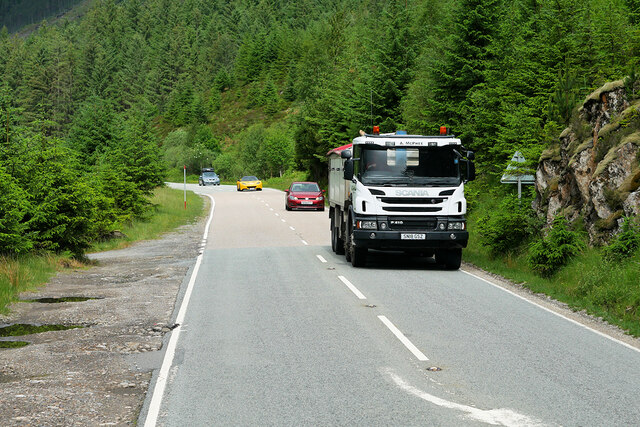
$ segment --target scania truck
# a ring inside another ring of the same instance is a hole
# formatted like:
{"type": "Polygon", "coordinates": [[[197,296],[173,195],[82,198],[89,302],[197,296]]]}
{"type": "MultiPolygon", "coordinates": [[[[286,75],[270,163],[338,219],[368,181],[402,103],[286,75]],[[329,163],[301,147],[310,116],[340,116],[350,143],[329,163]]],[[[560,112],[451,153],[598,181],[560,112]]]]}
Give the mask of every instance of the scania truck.
{"type": "Polygon", "coordinates": [[[474,153],[465,149],[460,141],[443,126],[437,136],[410,135],[403,131],[381,135],[375,125],[372,134],[362,132],[350,144],[338,147],[328,152],[329,209],[332,250],[338,254],[344,254],[354,267],[365,266],[369,249],[399,251],[426,256],[435,256],[435,261],[449,269],[458,269],[461,263],[462,249],[467,246],[468,236],[465,217],[467,205],[464,193],[464,183],[475,178],[474,153]]]}

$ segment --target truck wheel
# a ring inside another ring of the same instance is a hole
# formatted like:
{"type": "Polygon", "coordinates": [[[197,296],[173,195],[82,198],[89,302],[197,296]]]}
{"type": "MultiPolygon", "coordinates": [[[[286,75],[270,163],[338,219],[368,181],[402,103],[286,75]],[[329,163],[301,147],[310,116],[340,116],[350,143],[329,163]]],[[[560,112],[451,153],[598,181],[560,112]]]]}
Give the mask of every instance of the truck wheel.
{"type": "Polygon", "coordinates": [[[455,270],[459,269],[461,263],[462,251],[461,247],[456,249],[445,249],[436,251],[435,255],[436,259],[436,263],[444,265],[446,269],[455,270]]]}
{"type": "MultiPolygon", "coordinates": [[[[368,249],[360,247],[354,245],[353,240],[350,246],[351,250],[351,263],[353,267],[361,267],[365,266],[368,249]]],[[[353,237],[351,235],[351,240],[353,237]]]]}
{"type": "Polygon", "coordinates": [[[343,243],[345,258],[347,262],[351,262],[351,257],[352,253],[351,246],[351,242],[350,233],[344,240],[344,245],[343,243]]]}
{"type": "Polygon", "coordinates": [[[347,238],[349,242],[348,247],[347,257],[347,261],[350,261],[353,267],[361,267],[365,266],[368,249],[356,246],[355,247],[354,240],[354,236],[351,224],[349,226],[349,234],[347,238]]]}
{"type": "Polygon", "coordinates": [[[335,213],[334,211],[331,217],[331,243],[333,252],[339,255],[343,255],[345,253],[343,240],[339,236],[339,231],[335,224],[335,213]]]}

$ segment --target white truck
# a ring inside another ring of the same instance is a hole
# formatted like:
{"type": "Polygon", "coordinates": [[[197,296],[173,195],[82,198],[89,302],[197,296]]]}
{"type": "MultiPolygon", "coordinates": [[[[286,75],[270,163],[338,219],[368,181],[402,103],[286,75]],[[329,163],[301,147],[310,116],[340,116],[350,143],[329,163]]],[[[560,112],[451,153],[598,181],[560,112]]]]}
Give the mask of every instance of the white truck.
{"type": "Polygon", "coordinates": [[[365,266],[368,249],[404,251],[408,253],[435,256],[436,262],[450,269],[459,269],[461,262],[462,248],[467,247],[468,235],[466,224],[466,200],[464,194],[464,183],[475,178],[474,153],[463,148],[459,138],[448,134],[448,130],[442,127],[438,136],[409,135],[403,131],[380,135],[375,126],[373,134],[362,134],[350,144],[328,151],[329,210],[332,250],[338,254],[345,254],[354,267],[365,266]]]}

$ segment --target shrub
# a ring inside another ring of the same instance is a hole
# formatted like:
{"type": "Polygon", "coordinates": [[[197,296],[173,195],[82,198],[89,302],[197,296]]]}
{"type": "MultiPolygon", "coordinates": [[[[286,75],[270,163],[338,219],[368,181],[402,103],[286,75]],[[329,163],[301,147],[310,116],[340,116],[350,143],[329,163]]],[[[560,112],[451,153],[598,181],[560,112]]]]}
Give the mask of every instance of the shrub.
{"type": "Polygon", "coordinates": [[[493,255],[502,254],[512,251],[522,245],[534,232],[537,221],[534,213],[525,199],[520,200],[514,195],[509,195],[500,203],[497,209],[481,217],[478,222],[478,229],[482,242],[489,246],[493,255]]]}
{"type": "Polygon", "coordinates": [[[528,262],[530,267],[537,273],[544,277],[550,277],[561,267],[567,264],[570,258],[581,252],[584,246],[580,234],[569,229],[567,220],[563,216],[559,216],[555,218],[547,236],[546,237],[532,243],[529,248],[528,262]]]}
{"type": "Polygon", "coordinates": [[[620,231],[610,243],[610,244],[603,249],[603,254],[606,261],[613,262],[618,262],[631,256],[640,245],[640,231],[638,225],[634,223],[631,218],[625,217],[620,231]]]}

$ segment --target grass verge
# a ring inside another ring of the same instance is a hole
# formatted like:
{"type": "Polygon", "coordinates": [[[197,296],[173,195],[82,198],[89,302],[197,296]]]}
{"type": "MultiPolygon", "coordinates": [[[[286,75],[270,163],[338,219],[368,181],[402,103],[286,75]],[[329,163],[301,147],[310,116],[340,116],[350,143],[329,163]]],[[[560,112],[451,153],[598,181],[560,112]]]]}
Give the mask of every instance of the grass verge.
{"type": "MultiPolygon", "coordinates": [[[[126,237],[96,243],[88,252],[96,252],[126,247],[136,241],[158,238],[162,234],[190,222],[202,215],[204,200],[192,192],[187,192],[187,210],[184,209],[183,191],[166,188],[158,188],[151,200],[154,206],[152,214],[147,220],[135,221],[120,230],[126,237]]],[[[45,283],[58,271],[70,268],[79,268],[84,265],[64,255],[42,254],[31,254],[19,257],[0,257],[0,313],[7,313],[7,305],[15,300],[19,293],[32,290],[45,283]]]]}
{"type": "Polygon", "coordinates": [[[156,190],[151,201],[154,205],[152,216],[147,220],[137,220],[119,230],[126,236],[118,239],[112,239],[95,243],[88,252],[96,252],[124,248],[137,241],[158,238],[161,234],[174,229],[193,220],[202,214],[204,203],[203,199],[192,192],[187,191],[187,208],[184,207],[184,191],[163,187],[156,190]]]}
{"type": "Polygon", "coordinates": [[[640,338],[640,251],[636,251],[633,256],[621,262],[613,263],[605,261],[601,248],[586,247],[548,279],[533,272],[528,263],[528,242],[522,242],[520,246],[504,254],[492,256],[487,245],[478,233],[478,226],[486,214],[497,209],[496,198],[487,193],[484,197],[478,198],[473,210],[468,216],[470,236],[468,247],[464,251],[463,260],[487,271],[497,274],[525,287],[536,293],[542,293],[566,304],[575,311],[585,311],[625,330],[631,335],[640,338]]]}

